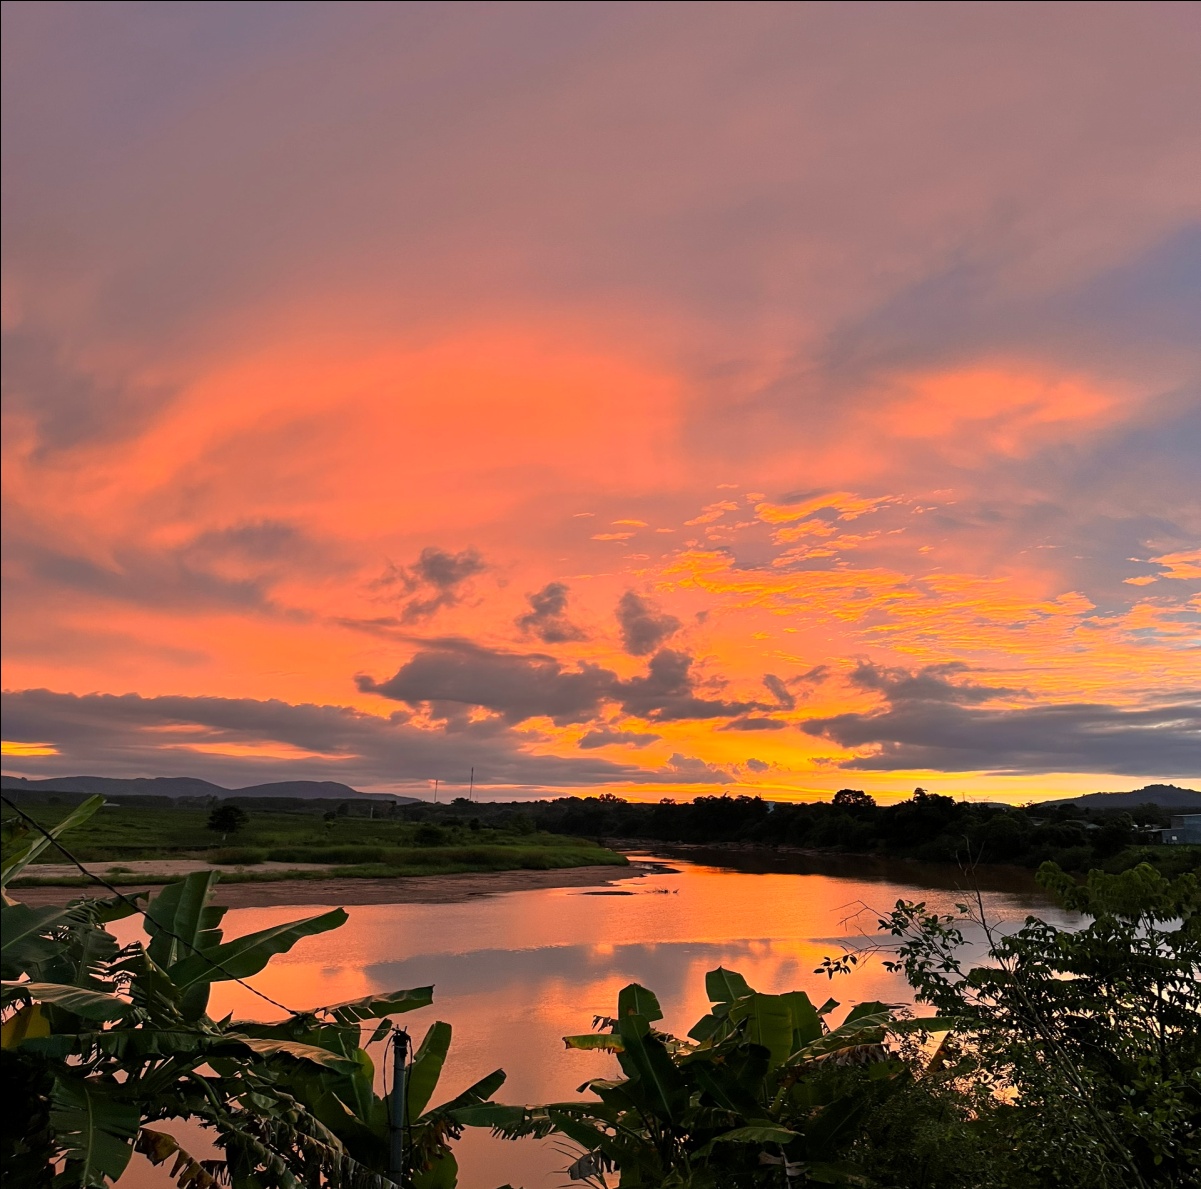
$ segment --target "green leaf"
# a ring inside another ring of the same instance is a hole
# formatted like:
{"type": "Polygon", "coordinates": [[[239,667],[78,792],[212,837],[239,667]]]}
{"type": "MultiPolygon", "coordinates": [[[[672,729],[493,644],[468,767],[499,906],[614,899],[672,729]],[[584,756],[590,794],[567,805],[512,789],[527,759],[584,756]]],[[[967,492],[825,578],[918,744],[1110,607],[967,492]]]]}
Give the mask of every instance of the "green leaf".
{"type": "Polygon", "coordinates": [[[447,1148],[434,1158],[429,1167],[413,1174],[411,1178],[412,1189],[455,1189],[457,1182],[458,1165],[452,1151],[447,1148]]]}
{"type": "Polygon", "coordinates": [[[712,1099],[717,1106],[748,1120],[752,1120],[766,1117],[767,1111],[738,1080],[736,1070],[731,1069],[728,1062],[718,1062],[709,1057],[702,1060],[690,1061],[685,1067],[697,1086],[712,1099]]]}
{"type": "Polygon", "coordinates": [[[266,1057],[282,1055],[306,1061],[345,1073],[354,1073],[358,1067],[354,1060],[318,1046],[293,1041],[256,1038],[234,1033],[226,1033],[219,1039],[223,1041],[233,1041],[259,1055],[266,1057]]]}
{"type": "Polygon", "coordinates": [[[102,796],[97,795],[88,798],[73,810],[57,824],[46,829],[46,834],[37,834],[30,843],[20,847],[0,861],[0,885],[5,886],[17,876],[62,834],[89,819],[106,802],[102,796]]]}
{"type": "Polygon", "coordinates": [[[16,982],[6,981],[2,984],[6,1002],[11,994],[26,996],[31,1002],[48,1003],[86,1019],[107,1021],[125,1018],[133,1009],[131,1004],[115,995],[63,984],[36,982],[16,982]]]}
{"type": "Polygon", "coordinates": [[[861,1003],[852,1008],[843,1021],[844,1026],[867,1016],[888,1015],[900,1005],[892,1005],[877,1001],[870,1001],[861,1003]]]}
{"type": "Polygon", "coordinates": [[[745,1126],[728,1131],[714,1138],[711,1143],[733,1142],[738,1143],[757,1143],[761,1144],[772,1143],[783,1145],[799,1137],[800,1133],[781,1126],[766,1124],[759,1124],[745,1126]]]}
{"type": "Polygon", "coordinates": [[[503,1070],[497,1069],[474,1083],[452,1099],[447,1101],[430,1114],[456,1114],[459,1110],[475,1104],[482,1104],[504,1084],[507,1076],[503,1070]]]}
{"type": "Polygon", "coordinates": [[[431,1005],[433,998],[433,986],[400,990],[381,995],[372,995],[318,1009],[318,1014],[331,1016],[339,1023],[347,1024],[399,1014],[431,1005]]]}
{"type": "Polygon", "coordinates": [[[180,988],[237,978],[247,978],[261,971],[274,955],[287,952],[302,938],[323,933],[341,926],[348,918],[344,910],[339,908],[310,918],[276,926],[243,936],[178,961],[168,969],[168,974],[180,988]]]}
{"type": "Polygon", "coordinates": [[[18,902],[4,905],[0,912],[0,967],[4,978],[15,979],[35,966],[52,959],[62,949],[61,944],[41,937],[51,929],[70,923],[76,910],[53,905],[34,907],[18,902]]]}
{"type": "Polygon", "coordinates": [[[663,1016],[658,999],[653,992],[637,983],[631,983],[620,990],[618,998],[618,1017],[640,1016],[649,1022],[661,1020],[663,1016]]]}
{"type": "Polygon", "coordinates": [[[117,1180],[127,1166],[133,1150],[132,1144],[140,1123],[140,1113],[134,1104],[118,1101],[112,1094],[112,1088],[78,1078],[57,1077],[52,1088],[50,1122],[56,1145],[66,1156],[65,1184],[77,1184],[87,1189],[117,1180]]]}
{"type": "MultiPolygon", "coordinates": [[[[663,1043],[644,1032],[647,1023],[641,1017],[631,1016],[620,1019],[619,1029],[624,1048],[618,1059],[631,1081],[635,1082],[648,1108],[662,1119],[675,1121],[687,1103],[688,1089],[683,1077],[672,1061],[663,1043]]],[[[631,1085],[626,1092],[635,1092],[635,1086],[631,1085]]]]}
{"type": "Polygon", "coordinates": [[[451,1112],[455,1121],[464,1126],[481,1127],[508,1130],[520,1127],[526,1121],[526,1108],[521,1106],[485,1102],[454,1108],[451,1112]]]}
{"type": "Polygon", "coordinates": [[[707,972],[705,978],[707,993],[711,1003],[731,1003],[738,999],[754,993],[752,989],[741,974],[719,967],[717,969],[707,972]]]}
{"type": "Polygon", "coordinates": [[[780,996],[787,1002],[791,1015],[794,1035],[792,1048],[796,1049],[821,1037],[825,1030],[821,1017],[804,991],[793,991],[780,996]]]}
{"type": "Polygon", "coordinates": [[[409,1120],[420,1119],[432,1097],[441,1073],[450,1045],[452,1034],[451,1025],[442,1021],[436,1021],[427,1031],[413,1058],[409,1072],[406,1096],[406,1106],[409,1120]]]}
{"type": "Polygon", "coordinates": [[[746,1020],[746,1040],[769,1050],[771,1067],[777,1066],[785,1061],[792,1051],[793,1029],[793,1016],[790,1004],[783,996],[753,993],[731,1007],[730,1018],[735,1021],[746,1020]]]}
{"type": "Polygon", "coordinates": [[[222,937],[218,925],[225,911],[223,907],[207,908],[209,893],[219,876],[214,871],[199,871],[188,874],[183,880],[167,885],[147,906],[145,924],[150,940],[147,950],[153,960],[165,969],[190,956],[196,951],[210,949],[220,944],[222,937]]]}
{"type": "Polygon", "coordinates": [[[708,1013],[699,1020],[687,1033],[688,1037],[700,1043],[707,1041],[714,1037],[726,1022],[726,1018],[713,1013],[708,1013]]]}

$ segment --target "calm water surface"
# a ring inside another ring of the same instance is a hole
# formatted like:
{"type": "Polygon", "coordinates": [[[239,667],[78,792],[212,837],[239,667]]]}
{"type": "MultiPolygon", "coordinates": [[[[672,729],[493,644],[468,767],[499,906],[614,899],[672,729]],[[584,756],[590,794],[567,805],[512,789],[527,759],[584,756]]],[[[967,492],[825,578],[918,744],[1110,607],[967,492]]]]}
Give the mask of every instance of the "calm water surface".
{"type": "MultiPolygon", "coordinates": [[[[565,1050],[562,1035],[590,1030],[593,1015],[612,1014],[620,987],[636,980],[659,994],[667,1030],[683,1034],[707,1009],[702,975],[719,964],[741,971],[756,989],[773,992],[805,988],[819,1002],[832,995],[846,1008],[861,1000],[909,1001],[908,986],[873,959],[832,983],[814,972],[822,957],[865,943],[880,912],[901,898],[923,900],[933,909],[951,911],[970,881],[952,868],[860,859],[741,856],[690,851],[686,860],[676,855],[641,856],[669,863],[674,870],[653,869],[609,889],[549,889],[477,898],[458,904],[373,905],[349,908],[349,923],[334,933],[304,940],[254,980],[260,989],[290,1006],[307,1007],[405,987],[435,984],[434,1006],[399,1018],[417,1041],[435,1018],[453,1024],[454,1041],[439,1089],[439,1102],[499,1066],[509,1075],[497,1098],[515,1103],[570,1099],[586,1079],[607,1074],[611,1057],[565,1050]]],[[[456,1147],[462,1189],[492,1189],[504,1183],[538,1189],[569,1184],[562,1170],[572,1159],[555,1140],[508,1143],[470,1131],[456,1147]]],[[[1030,912],[1064,925],[1074,918],[1054,907],[1025,873],[993,870],[978,874],[987,914],[999,923],[1020,923],[1030,912]]],[[[320,911],[308,906],[234,909],[224,919],[229,937],[320,911]]],[[[262,1019],[265,1005],[241,987],[217,987],[209,1011],[262,1019]]],[[[137,1156],[122,1189],[149,1189],[169,1182],[137,1156]]],[[[188,1135],[198,1157],[217,1154],[188,1135]]]]}

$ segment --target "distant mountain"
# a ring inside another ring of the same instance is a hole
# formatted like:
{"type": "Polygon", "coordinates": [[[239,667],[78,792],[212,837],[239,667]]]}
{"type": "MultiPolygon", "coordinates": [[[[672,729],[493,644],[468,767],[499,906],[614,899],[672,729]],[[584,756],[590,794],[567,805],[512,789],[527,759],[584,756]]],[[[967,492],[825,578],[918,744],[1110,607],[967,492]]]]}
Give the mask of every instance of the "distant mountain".
{"type": "Polygon", "coordinates": [[[385,793],[364,793],[340,783],[325,781],[286,781],[229,789],[198,778],[134,778],[128,779],[80,776],[31,780],[6,775],[0,778],[0,786],[6,791],[68,792],[87,795],[98,794],[112,796],[219,797],[326,799],[334,800],[355,799],[387,800],[402,803],[415,803],[421,799],[385,793]]]}
{"type": "Polygon", "coordinates": [[[1172,785],[1155,784],[1130,792],[1107,792],[1088,794],[1073,798],[1039,803],[1043,805],[1072,805],[1092,810],[1129,810],[1150,803],[1176,813],[1201,813],[1201,792],[1172,785]]]}

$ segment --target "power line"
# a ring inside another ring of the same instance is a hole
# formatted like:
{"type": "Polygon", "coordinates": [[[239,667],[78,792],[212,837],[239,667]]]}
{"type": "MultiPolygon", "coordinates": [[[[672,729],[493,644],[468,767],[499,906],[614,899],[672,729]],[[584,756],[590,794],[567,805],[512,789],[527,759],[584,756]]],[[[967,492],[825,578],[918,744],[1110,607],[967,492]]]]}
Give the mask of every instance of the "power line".
{"type": "Polygon", "coordinates": [[[71,852],[39,823],[8,798],[0,796],[1,800],[24,820],[36,829],[77,868],[88,878],[101,885],[145,919],[152,922],[158,930],[183,945],[205,961],[210,966],[266,1002],[292,1016],[302,1014],[277,1001],[228,970],[218,962],[193,944],[155,920],[136,902],[100,876],[86,868],[71,852]]]}

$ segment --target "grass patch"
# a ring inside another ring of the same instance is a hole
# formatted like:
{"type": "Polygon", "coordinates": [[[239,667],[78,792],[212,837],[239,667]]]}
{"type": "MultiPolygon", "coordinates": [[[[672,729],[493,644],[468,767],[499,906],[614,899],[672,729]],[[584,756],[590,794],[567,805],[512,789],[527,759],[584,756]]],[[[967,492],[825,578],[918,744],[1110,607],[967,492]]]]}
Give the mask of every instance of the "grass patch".
{"type": "MultiPolygon", "coordinates": [[[[68,842],[78,859],[100,870],[112,870],[110,881],[119,886],[158,884],[175,877],[142,875],[118,869],[121,862],[190,859],[228,866],[253,867],[266,863],[318,864],[344,875],[381,878],[420,874],[482,872],[522,869],[545,870],[592,865],[625,865],[625,857],[595,843],[566,835],[535,832],[527,821],[505,828],[482,825],[477,819],[456,820],[439,824],[394,815],[375,817],[327,814],[310,809],[250,809],[247,826],[225,840],[207,828],[209,807],[197,805],[114,804],[105,805],[79,837],[68,842]]],[[[270,872],[224,873],[227,882],[326,877],[326,872],[270,872]]],[[[32,804],[22,807],[46,827],[56,824],[70,809],[71,805],[32,804]]],[[[48,879],[38,875],[39,863],[34,863],[20,882],[27,886],[48,883],[87,887],[89,881],[81,876],[48,879]]],[[[64,856],[48,848],[39,862],[61,864],[64,856]]]]}
{"type": "Polygon", "coordinates": [[[267,860],[268,854],[263,848],[249,847],[223,847],[209,853],[206,858],[209,863],[247,866],[259,864],[267,860]]]}

